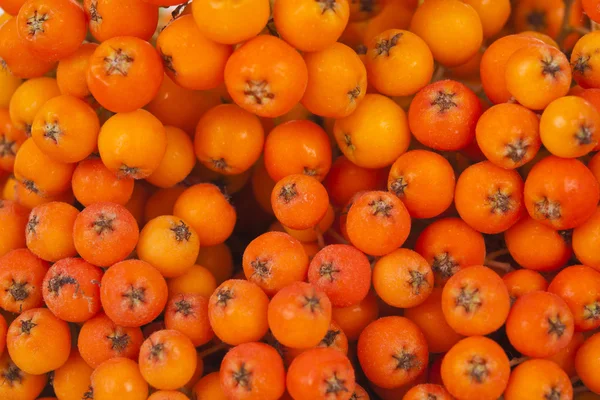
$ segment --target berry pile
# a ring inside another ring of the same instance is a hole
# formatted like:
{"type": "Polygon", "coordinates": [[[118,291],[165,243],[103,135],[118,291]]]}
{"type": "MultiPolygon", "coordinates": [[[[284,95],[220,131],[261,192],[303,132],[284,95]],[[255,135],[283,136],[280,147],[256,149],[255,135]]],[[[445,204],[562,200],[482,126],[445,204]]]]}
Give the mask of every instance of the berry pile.
{"type": "Polygon", "coordinates": [[[0,0],[0,195],[0,400],[600,400],[600,28],[600,0],[0,0]]]}

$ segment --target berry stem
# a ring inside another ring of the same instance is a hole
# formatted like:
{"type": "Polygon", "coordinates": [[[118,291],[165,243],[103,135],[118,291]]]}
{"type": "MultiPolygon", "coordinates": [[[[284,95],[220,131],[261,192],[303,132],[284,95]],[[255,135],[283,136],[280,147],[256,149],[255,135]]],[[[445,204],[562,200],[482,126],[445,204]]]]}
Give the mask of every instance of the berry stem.
{"type": "MultiPolygon", "coordinates": [[[[581,35],[585,35],[593,31],[598,30],[598,24],[592,20],[590,28],[579,26],[571,26],[570,21],[571,11],[573,0],[563,0],[565,5],[565,12],[562,24],[561,30],[557,38],[557,41],[560,45],[570,33],[577,33],[581,35]]],[[[562,49],[565,51],[568,49],[562,49]]]]}
{"type": "Polygon", "coordinates": [[[373,258],[369,258],[370,260],[370,264],[372,270],[377,262],[381,257],[371,257],[373,258]]]}
{"type": "Polygon", "coordinates": [[[499,250],[488,253],[486,257],[486,260],[490,261],[494,261],[498,259],[500,257],[509,254],[508,249],[504,248],[499,250]]]}
{"type": "Polygon", "coordinates": [[[513,358],[510,362],[509,364],[511,368],[515,366],[519,365],[524,362],[530,359],[528,358],[530,357],[520,357],[518,358],[513,358]]]}
{"type": "Polygon", "coordinates": [[[591,391],[585,386],[579,386],[573,388],[573,394],[586,393],[591,393],[591,391]]]}
{"type": "MultiPolygon", "coordinates": [[[[585,35],[589,33],[590,33],[591,30],[584,27],[572,27],[569,29],[573,32],[578,33],[581,35],[585,35]]],[[[592,29],[592,31],[595,30],[597,29],[592,29]]],[[[592,24],[595,24],[593,21],[592,24]]]]}
{"type": "Polygon", "coordinates": [[[562,47],[562,44],[567,35],[572,31],[569,21],[570,21],[572,4],[573,0],[563,0],[565,8],[563,19],[560,32],[557,38],[558,45],[562,47]]]}
{"type": "Polygon", "coordinates": [[[434,72],[431,82],[435,82],[443,79],[445,72],[445,67],[440,64],[438,64],[434,72]]]}
{"type": "Polygon", "coordinates": [[[222,342],[220,343],[215,345],[204,350],[199,353],[200,358],[204,359],[206,357],[210,355],[225,349],[229,348],[229,344],[222,342]]]}
{"type": "Polygon", "coordinates": [[[185,9],[189,3],[189,1],[187,1],[184,3],[179,5],[173,10],[171,14],[173,20],[179,17],[185,9]]]}
{"type": "Polygon", "coordinates": [[[484,264],[488,267],[495,269],[497,269],[507,273],[512,271],[515,269],[508,263],[506,263],[493,260],[486,259],[484,264]]]}
{"type": "Polygon", "coordinates": [[[323,233],[319,227],[315,225],[314,229],[317,235],[317,242],[320,249],[324,248],[325,246],[325,242],[324,238],[323,233]]]}
{"type": "Polygon", "coordinates": [[[337,244],[349,244],[347,240],[340,234],[332,228],[331,228],[327,230],[327,234],[333,238],[339,243],[337,244]]]}

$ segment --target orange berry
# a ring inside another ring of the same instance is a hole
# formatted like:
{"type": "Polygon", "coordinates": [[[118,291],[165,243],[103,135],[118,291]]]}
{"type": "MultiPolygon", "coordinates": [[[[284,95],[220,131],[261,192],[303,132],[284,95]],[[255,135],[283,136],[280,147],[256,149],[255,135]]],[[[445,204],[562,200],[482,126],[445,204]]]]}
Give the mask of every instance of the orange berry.
{"type": "Polygon", "coordinates": [[[191,267],[182,275],[168,280],[169,296],[172,297],[179,294],[198,294],[207,298],[213,293],[217,286],[217,282],[211,271],[205,267],[197,264],[191,267]]]}
{"type": "Polygon", "coordinates": [[[443,386],[439,385],[431,384],[418,384],[410,389],[404,396],[402,400],[420,400],[424,399],[433,398],[437,400],[452,400],[452,398],[443,386]]]}
{"type": "Polygon", "coordinates": [[[521,48],[516,51],[507,59],[505,76],[506,80],[506,87],[509,93],[522,105],[533,110],[539,110],[543,109],[554,100],[566,95],[570,87],[571,79],[571,70],[568,59],[559,49],[545,45],[532,45],[521,48]]]}
{"type": "Polygon", "coordinates": [[[264,131],[258,117],[234,104],[223,104],[207,110],[198,123],[194,139],[195,153],[198,159],[205,167],[220,173],[230,175],[240,174],[251,168],[261,155],[264,143],[264,131]]]}
{"type": "Polygon", "coordinates": [[[264,164],[269,175],[274,181],[278,181],[289,175],[298,174],[304,174],[322,181],[329,172],[331,165],[332,152],[329,138],[326,132],[316,123],[306,120],[293,120],[276,126],[267,136],[264,148],[264,164]]]}
{"type": "Polygon", "coordinates": [[[124,327],[135,327],[144,325],[152,321],[162,312],[167,301],[168,291],[166,282],[158,270],[151,265],[141,260],[126,260],[113,265],[106,271],[101,281],[101,302],[104,310],[111,320],[124,327]]]}
{"type": "MultiPolygon", "coordinates": [[[[266,25],[269,18],[270,10],[270,3],[266,0],[245,0],[241,3],[229,1],[221,4],[213,3],[206,1],[199,1],[192,4],[192,12],[194,19],[200,30],[206,37],[218,43],[233,44],[243,42],[256,36],[266,25]]],[[[263,52],[260,56],[264,56],[263,52]]]]}
{"type": "Polygon", "coordinates": [[[204,376],[194,385],[193,389],[193,393],[194,397],[198,400],[228,400],[224,393],[220,383],[220,372],[214,372],[204,376]]]}
{"type": "Polygon", "coordinates": [[[483,265],[486,253],[486,249],[483,235],[472,228],[459,218],[444,218],[436,221],[425,228],[418,237],[415,246],[415,251],[422,255],[431,265],[435,278],[436,284],[443,286],[448,279],[461,269],[475,265],[483,265]]]}
{"type": "Polygon", "coordinates": [[[66,400],[79,400],[91,395],[90,385],[93,368],[88,365],[76,349],[72,349],[68,359],[64,365],[54,371],[52,385],[56,396],[66,400]]]}
{"type": "Polygon", "coordinates": [[[355,375],[352,365],[346,356],[337,350],[326,348],[318,348],[308,350],[296,357],[289,367],[286,379],[288,392],[294,399],[305,400],[329,397],[342,400],[349,400],[355,388],[355,375]]]}
{"type": "Polygon", "coordinates": [[[195,230],[198,235],[201,246],[214,246],[223,243],[232,234],[236,221],[236,212],[234,208],[217,186],[209,183],[203,183],[192,186],[187,189],[180,195],[175,203],[173,210],[173,215],[183,219],[195,230]]]}
{"type": "MultiPolygon", "coordinates": [[[[41,77],[54,67],[55,62],[50,60],[44,60],[32,51],[24,40],[19,36],[17,24],[17,18],[10,19],[0,26],[0,56],[6,64],[11,74],[18,78],[27,79],[41,77]]],[[[6,72],[6,67],[1,69],[6,72]]]]}
{"type": "Polygon", "coordinates": [[[329,198],[326,190],[318,180],[310,176],[298,174],[293,174],[285,177],[278,181],[274,187],[271,194],[271,202],[276,218],[284,225],[293,229],[307,229],[317,225],[327,212],[329,205],[329,198]]]}
{"type": "Polygon", "coordinates": [[[213,246],[206,246],[202,245],[198,256],[197,263],[198,264],[203,266],[211,272],[218,284],[220,284],[233,275],[233,258],[232,253],[227,244],[223,243],[213,246]]]}
{"type": "Polygon", "coordinates": [[[160,188],[169,188],[183,181],[192,171],[196,163],[196,159],[194,156],[194,151],[193,144],[187,133],[178,128],[170,126],[165,126],[166,140],[166,147],[165,152],[158,166],[146,180],[148,182],[160,188]]]}
{"type": "Polygon", "coordinates": [[[130,199],[132,195],[134,187],[134,179],[125,177],[119,178],[114,174],[104,165],[100,159],[89,159],[79,162],[74,171],[71,181],[73,192],[78,202],[85,206],[100,202],[110,202],[125,205],[130,199]]]}
{"type": "Polygon", "coordinates": [[[371,285],[371,269],[369,261],[365,255],[352,246],[341,244],[335,244],[324,247],[313,257],[308,270],[308,280],[311,284],[320,289],[326,294],[334,307],[346,307],[358,304],[367,296],[371,285]]]}
{"type": "Polygon", "coordinates": [[[489,2],[485,0],[461,0],[465,3],[470,5],[478,13],[482,25],[484,38],[488,38],[493,37],[502,31],[502,29],[508,20],[511,13],[511,4],[510,0],[498,0],[493,2],[489,2]]]}
{"type": "Polygon", "coordinates": [[[173,126],[182,129],[190,135],[193,135],[198,122],[203,113],[209,109],[222,103],[221,100],[222,96],[229,97],[225,90],[224,85],[217,89],[205,91],[197,91],[185,89],[176,84],[172,79],[165,75],[163,80],[154,98],[147,104],[145,108],[161,121],[166,126],[173,126]]]}
{"type": "Polygon", "coordinates": [[[600,88],[600,76],[596,70],[600,64],[600,59],[597,52],[599,48],[597,40],[600,36],[600,33],[593,31],[581,37],[575,45],[571,54],[570,60],[573,73],[573,79],[583,88],[600,88]]]}
{"type": "Polygon", "coordinates": [[[517,168],[529,162],[534,158],[541,146],[539,130],[540,120],[535,113],[520,105],[504,103],[493,106],[484,112],[476,123],[476,139],[479,147],[489,161],[502,168],[511,169],[517,168]]]}
{"type": "Polygon", "coordinates": [[[42,150],[37,147],[32,138],[28,138],[21,146],[15,158],[14,171],[15,177],[24,187],[28,191],[34,194],[44,197],[56,196],[65,192],[69,189],[73,172],[75,168],[75,164],[68,164],[56,161],[48,157],[42,150]]]}
{"type": "Polygon", "coordinates": [[[493,103],[498,104],[508,102],[512,95],[507,89],[505,72],[509,58],[518,50],[530,45],[544,45],[541,40],[523,35],[509,35],[498,39],[491,44],[485,51],[481,61],[480,72],[482,85],[487,96],[493,103]]]}
{"type": "Polygon", "coordinates": [[[566,159],[553,156],[548,156],[535,164],[526,178],[524,189],[524,199],[527,210],[530,216],[540,222],[557,230],[574,228],[582,224],[594,214],[600,197],[600,186],[591,172],[583,163],[575,159],[566,159]]]}
{"type": "Polygon", "coordinates": [[[183,334],[175,330],[161,330],[151,334],[144,342],[141,347],[139,357],[139,366],[141,374],[144,378],[152,387],[163,390],[175,390],[185,385],[192,377],[196,368],[197,361],[196,352],[194,346],[189,338],[183,334]]]}
{"type": "Polygon", "coordinates": [[[197,233],[185,221],[173,216],[159,216],[146,224],[140,233],[138,243],[136,248],[139,259],[146,261],[159,270],[164,277],[175,277],[183,275],[186,272],[194,265],[198,255],[200,245],[197,233]]]}
{"type": "Polygon", "coordinates": [[[263,343],[251,342],[238,345],[229,351],[222,360],[219,374],[222,389],[229,398],[276,400],[280,399],[285,390],[285,372],[283,362],[277,351],[272,347],[263,343]]]}
{"type": "Polygon", "coordinates": [[[454,197],[455,181],[455,175],[451,165],[445,158],[434,152],[423,150],[412,150],[400,156],[394,163],[390,169],[387,184],[388,190],[400,198],[413,218],[432,218],[444,212],[452,203],[454,197]]]}
{"type": "Polygon", "coordinates": [[[0,373],[4,376],[5,384],[0,385],[0,397],[8,399],[35,399],[40,395],[46,385],[48,378],[47,374],[37,375],[29,374],[19,368],[15,364],[10,358],[8,353],[4,352],[0,357],[0,373]]]}
{"type": "Polygon", "coordinates": [[[47,272],[50,265],[36,256],[27,249],[17,249],[9,252],[0,258],[0,284],[2,296],[0,296],[0,307],[8,312],[19,313],[35,308],[39,307],[43,304],[42,291],[43,279],[47,272]]]}
{"type": "Polygon", "coordinates": [[[571,340],[568,345],[557,353],[552,356],[545,358],[558,364],[560,368],[564,370],[570,378],[578,375],[575,366],[576,353],[581,346],[584,342],[585,338],[584,334],[580,332],[576,332],[571,340]]]}
{"type": "Polygon", "coordinates": [[[25,232],[29,217],[29,211],[24,207],[10,200],[0,200],[0,257],[15,249],[26,247],[26,241],[25,232]]]}
{"type": "MultiPolygon", "coordinates": [[[[408,30],[417,3],[412,0],[404,1],[384,1],[372,0],[369,8],[371,8],[373,12],[377,11],[380,7],[382,11],[365,21],[355,22],[351,25],[358,26],[363,25],[359,28],[362,30],[359,44],[352,44],[352,46],[358,50],[362,50],[371,39],[383,32],[390,29],[397,29],[408,30]]],[[[360,2],[355,1],[350,3],[353,8],[360,2]]],[[[346,34],[353,31],[348,24],[346,34]]]]}
{"type": "Polygon", "coordinates": [[[487,335],[499,329],[505,322],[510,310],[510,299],[508,290],[501,277],[492,270],[483,266],[470,266],[459,271],[449,279],[444,287],[442,295],[442,308],[446,320],[453,330],[460,334],[471,336],[478,335],[487,335]]]}
{"type": "Polygon", "coordinates": [[[165,325],[166,329],[175,330],[180,332],[187,336],[195,347],[201,346],[209,342],[215,336],[211,328],[208,315],[208,298],[198,294],[186,294],[174,295],[167,305],[165,312],[165,325]]]}
{"type": "Polygon", "coordinates": [[[320,51],[305,53],[303,57],[308,71],[308,83],[301,101],[302,105],[311,113],[325,117],[338,118],[346,117],[352,113],[365,96],[367,85],[367,72],[360,58],[353,49],[341,43],[337,42],[320,51]]]}
{"type": "Polygon", "coordinates": [[[281,0],[273,5],[273,21],[278,32],[284,40],[297,49],[304,52],[313,52],[323,50],[337,41],[346,27],[350,14],[349,2],[345,0],[322,1],[302,0],[281,0]],[[310,26],[310,30],[305,29],[310,26]]]}
{"type": "Polygon", "coordinates": [[[576,331],[589,331],[600,327],[600,301],[597,294],[600,290],[600,273],[592,268],[582,265],[576,265],[567,267],[558,273],[551,282],[548,291],[561,297],[568,305],[573,315],[575,328],[576,331]]]}
{"type": "Polygon", "coordinates": [[[7,350],[14,363],[22,370],[30,374],[41,375],[61,367],[68,359],[71,348],[71,335],[68,323],[54,316],[50,310],[43,308],[35,308],[22,313],[10,324],[7,335],[7,350]],[[47,342],[52,337],[52,343],[47,342]]]}
{"type": "Polygon", "coordinates": [[[308,283],[302,282],[296,282],[278,291],[268,305],[268,322],[271,332],[278,342],[288,347],[295,348],[307,348],[317,346],[326,334],[330,325],[332,312],[331,302],[323,291],[308,283]]]}
{"type": "Polygon", "coordinates": [[[408,318],[418,326],[427,340],[428,348],[431,353],[444,353],[451,349],[455,344],[461,340],[464,336],[455,332],[447,322],[443,314],[442,299],[442,288],[433,288],[429,296],[420,304],[404,310],[404,317],[408,318]]]}
{"type": "Polygon", "coordinates": [[[205,36],[198,27],[192,15],[183,15],[171,21],[160,33],[157,38],[156,47],[162,58],[165,71],[173,81],[185,89],[198,90],[204,90],[216,88],[223,83],[225,65],[232,52],[231,46],[214,42],[205,36]]]}
{"type": "Polygon", "coordinates": [[[451,67],[463,64],[469,60],[479,49],[483,40],[483,34],[482,23],[475,9],[459,0],[429,0],[419,6],[414,13],[411,23],[410,30],[421,37],[427,44],[433,54],[434,59],[443,65],[451,67]]]}
{"type": "Polygon", "coordinates": [[[84,0],[83,5],[89,20],[90,33],[100,42],[119,36],[133,36],[145,40],[149,40],[155,33],[158,21],[158,7],[143,1],[134,1],[125,3],[121,3],[117,0],[84,0]]]}
{"type": "Polygon", "coordinates": [[[600,258],[597,251],[597,247],[600,242],[600,206],[589,219],[581,225],[577,227],[573,230],[572,240],[573,250],[578,259],[585,264],[599,271],[600,271],[600,258]]]}
{"type": "Polygon", "coordinates": [[[46,304],[53,314],[65,321],[72,322],[83,322],[91,318],[100,311],[100,283],[103,273],[101,269],[90,264],[79,258],[65,258],[53,264],[46,274],[43,284],[43,297],[46,304]]]}
{"type": "Polygon", "coordinates": [[[93,390],[94,400],[110,400],[114,399],[133,400],[146,400],[148,397],[148,385],[140,372],[138,364],[130,359],[118,357],[106,361],[98,366],[91,375],[91,386],[93,390]]]}
{"type": "Polygon", "coordinates": [[[600,138],[598,131],[600,127],[600,114],[593,104],[580,97],[572,96],[566,96],[553,101],[546,107],[540,120],[540,136],[544,147],[554,155],[565,158],[576,158],[586,155],[598,145],[600,138]]]}
{"type": "Polygon", "coordinates": [[[316,226],[303,230],[296,230],[282,225],[285,232],[289,234],[293,237],[299,240],[304,244],[311,242],[315,242],[319,240],[319,236],[327,232],[332,226],[334,222],[335,218],[335,211],[331,205],[330,205],[324,217],[320,220],[316,226]]]}
{"type": "Polygon", "coordinates": [[[79,3],[73,0],[27,0],[20,9],[16,17],[19,36],[24,40],[29,49],[42,59],[56,61],[72,54],[77,50],[85,38],[87,30],[86,17],[82,7],[79,3]]]}
{"type": "Polygon", "coordinates": [[[382,257],[375,263],[373,270],[373,285],[375,290],[381,299],[386,303],[394,307],[403,308],[408,308],[416,306],[424,302],[431,293],[433,289],[434,277],[429,263],[420,255],[414,251],[400,248],[382,257]]]}
{"type": "Polygon", "coordinates": [[[379,94],[368,94],[363,99],[352,114],[344,118],[337,119],[334,125],[333,132],[339,148],[349,160],[361,167],[368,168],[382,168],[390,165],[403,153],[407,150],[411,139],[407,116],[403,109],[392,100],[379,94]]]}
{"type": "Polygon", "coordinates": [[[368,42],[366,63],[369,74],[369,83],[381,93],[391,96],[408,96],[414,94],[431,82],[434,68],[433,56],[426,42],[415,34],[406,30],[391,29],[386,30],[374,37],[368,42]]]}
{"type": "Polygon", "coordinates": [[[397,388],[416,379],[424,370],[427,364],[428,349],[425,337],[418,327],[407,318],[394,316],[381,318],[369,324],[362,332],[358,341],[357,350],[359,362],[367,378],[377,386],[389,389],[397,388]]]}
{"type": "Polygon", "coordinates": [[[21,145],[28,138],[25,132],[15,127],[10,118],[10,114],[8,108],[0,108],[0,171],[13,172],[15,160],[15,157],[21,145]]]}
{"type": "Polygon", "coordinates": [[[548,283],[544,277],[538,272],[526,269],[519,269],[501,276],[509,292],[511,303],[513,303],[520,297],[526,294],[536,291],[545,291],[548,287],[548,283]]]}
{"type": "MultiPolygon", "coordinates": [[[[268,35],[260,35],[245,43],[230,56],[225,68],[225,85],[234,102],[246,110],[262,117],[274,118],[286,114],[301,100],[307,85],[308,75],[306,64],[299,53],[281,39],[268,35]],[[252,64],[252,68],[247,67],[252,64]]],[[[246,3],[257,2],[266,2],[266,0],[246,0],[246,3]]],[[[254,15],[261,10],[253,9],[249,15],[254,15]]]]}
{"type": "Polygon", "coordinates": [[[600,393],[600,382],[597,373],[598,361],[600,354],[599,350],[600,348],[600,334],[597,333],[587,339],[579,349],[576,356],[575,364],[578,375],[586,387],[595,393],[600,393]]]}
{"type": "Polygon", "coordinates": [[[172,187],[157,190],[148,198],[144,208],[144,223],[145,223],[161,215],[172,215],[173,211],[173,207],[177,199],[186,189],[186,187],[177,185],[172,187]]]}
{"type": "Polygon", "coordinates": [[[95,369],[106,360],[117,357],[125,357],[133,360],[137,360],[140,348],[144,339],[142,331],[139,327],[125,327],[115,324],[105,313],[101,312],[85,322],[82,326],[78,337],[77,346],[81,356],[90,367],[95,369]]]}
{"type": "Polygon", "coordinates": [[[58,64],[56,72],[56,80],[62,94],[76,97],[83,100],[85,99],[89,100],[90,92],[87,85],[86,76],[90,57],[98,46],[96,43],[83,43],[75,52],[68,57],[61,59],[58,64]]]}
{"type": "Polygon", "coordinates": [[[554,38],[558,36],[565,9],[564,3],[558,0],[528,0],[521,4],[516,5],[513,15],[517,31],[534,30],[544,33],[554,38]]]}
{"type": "Polygon", "coordinates": [[[268,232],[259,236],[249,243],[244,252],[242,264],[246,279],[258,285],[269,295],[273,295],[281,289],[297,281],[302,281],[306,279],[308,267],[308,258],[301,243],[286,233],[278,232],[268,232]]]}
{"type": "Polygon", "coordinates": [[[489,338],[478,336],[473,336],[461,340],[446,353],[442,361],[441,370],[441,375],[444,386],[452,396],[465,400],[493,400],[498,398],[504,391],[507,386],[511,372],[508,357],[502,348],[495,342],[489,338]]]}
{"type": "Polygon", "coordinates": [[[1,0],[0,2],[0,6],[5,12],[11,16],[14,16],[18,14],[19,10],[25,2],[27,0],[1,0]]]}
{"type": "Polygon", "coordinates": [[[79,212],[76,208],[71,205],[60,202],[49,202],[36,207],[31,211],[25,232],[27,247],[35,254],[46,261],[55,262],[63,258],[75,256],[76,252],[73,237],[73,227],[79,212]]]}
{"type": "Polygon", "coordinates": [[[455,201],[456,209],[463,220],[476,230],[488,234],[495,234],[505,231],[515,224],[525,211],[523,203],[523,180],[517,171],[504,169],[488,161],[484,161],[470,166],[462,172],[456,184],[455,201]]]}
{"type": "Polygon", "coordinates": [[[92,264],[106,267],[123,260],[134,250],[139,237],[139,230],[136,222],[132,215],[125,207],[118,204],[105,202],[107,203],[95,203],[87,207],[77,216],[73,228],[73,236],[75,248],[81,257],[92,264]]]}
{"type": "Polygon", "coordinates": [[[355,164],[344,156],[339,156],[333,163],[329,172],[324,181],[324,185],[327,189],[332,204],[339,206],[344,206],[357,192],[373,190],[379,190],[385,188],[385,181],[388,172],[384,169],[373,169],[360,167],[355,164]]]}
{"type": "Polygon", "coordinates": [[[217,288],[209,299],[209,316],[210,324],[217,337],[228,344],[237,345],[244,343],[258,341],[267,333],[269,327],[267,320],[267,309],[269,305],[269,299],[259,286],[245,280],[231,279],[226,281],[217,288]]]}
{"type": "Polygon", "coordinates": [[[332,317],[347,336],[348,340],[355,341],[358,339],[360,334],[366,326],[378,318],[379,314],[379,310],[378,299],[372,290],[360,303],[347,307],[332,307],[332,317]]]}
{"type": "Polygon", "coordinates": [[[362,194],[351,206],[347,216],[346,227],[350,242],[358,249],[370,255],[381,256],[389,253],[401,246],[408,237],[411,227],[411,219],[403,203],[394,195],[388,192],[375,191],[362,194]]]}
{"type": "Polygon", "coordinates": [[[443,80],[431,84],[420,90],[411,102],[408,114],[408,120],[412,133],[419,142],[428,147],[438,150],[461,150],[474,140],[476,124],[482,112],[481,102],[474,92],[460,82],[449,80],[443,80]]]}
{"type": "Polygon", "coordinates": [[[517,366],[512,373],[507,387],[503,397],[507,400],[514,400],[522,398],[527,398],[546,397],[551,395],[568,398],[572,398],[573,388],[570,380],[566,373],[554,362],[546,360],[537,360],[528,360],[517,366]]]}
{"type": "Polygon", "coordinates": [[[164,127],[160,121],[147,111],[141,109],[132,112],[120,113],[114,115],[103,124],[98,137],[98,149],[101,158],[106,167],[119,177],[138,179],[143,179],[148,177],[159,168],[167,148],[167,136],[164,127]]]}
{"type": "Polygon", "coordinates": [[[47,101],[38,111],[31,127],[31,134],[36,145],[47,155],[54,160],[65,163],[78,162],[88,157],[96,148],[98,135],[100,128],[98,117],[92,108],[82,100],[69,95],[61,95],[47,101]]]}
{"type": "Polygon", "coordinates": [[[97,47],[90,58],[87,75],[87,84],[92,95],[103,107],[113,112],[132,112],[149,103],[157,93],[162,82],[164,74],[162,63],[157,51],[146,41],[132,36],[118,36],[106,40],[97,47]]]}
{"type": "Polygon", "coordinates": [[[519,221],[504,233],[504,238],[510,254],[518,264],[525,268],[537,271],[551,271],[556,270],[563,266],[571,257],[573,251],[560,232],[528,216],[526,216],[519,221]],[[535,246],[541,251],[531,252],[531,246],[535,246]]]}
{"type": "Polygon", "coordinates": [[[189,399],[185,394],[179,391],[175,390],[160,390],[151,394],[148,398],[148,400],[185,400],[189,399]]]}
{"type": "Polygon", "coordinates": [[[506,333],[511,344],[521,353],[526,356],[540,358],[552,356],[567,346],[573,337],[574,327],[574,321],[573,316],[566,302],[556,295],[548,292],[536,291],[522,296],[514,303],[506,322],[506,333]]]}

